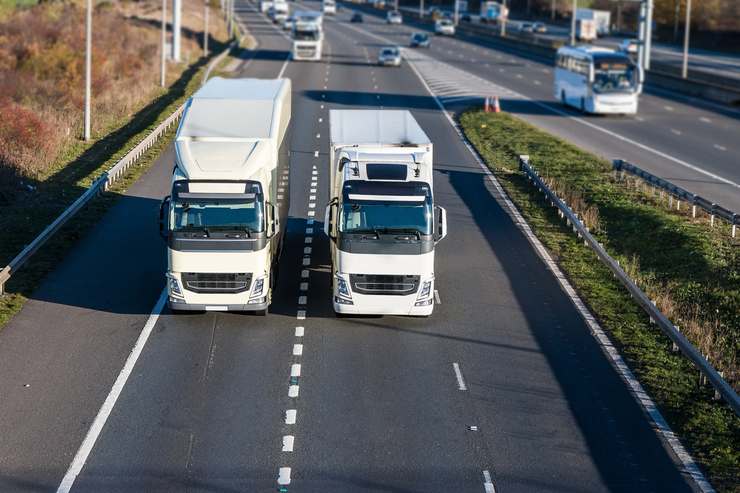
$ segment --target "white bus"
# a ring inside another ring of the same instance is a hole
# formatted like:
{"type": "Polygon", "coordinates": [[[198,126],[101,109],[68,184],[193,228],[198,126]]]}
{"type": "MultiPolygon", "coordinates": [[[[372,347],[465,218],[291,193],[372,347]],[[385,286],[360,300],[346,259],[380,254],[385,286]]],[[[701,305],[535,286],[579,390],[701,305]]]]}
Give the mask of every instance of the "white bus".
{"type": "Polygon", "coordinates": [[[624,53],[605,48],[589,46],[577,46],[573,47],[562,47],[557,51],[554,84],[554,96],[566,105],[574,106],[584,112],[596,114],[636,114],[638,107],[638,97],[641,92],[643,79],[642,70],[624,53]]]}

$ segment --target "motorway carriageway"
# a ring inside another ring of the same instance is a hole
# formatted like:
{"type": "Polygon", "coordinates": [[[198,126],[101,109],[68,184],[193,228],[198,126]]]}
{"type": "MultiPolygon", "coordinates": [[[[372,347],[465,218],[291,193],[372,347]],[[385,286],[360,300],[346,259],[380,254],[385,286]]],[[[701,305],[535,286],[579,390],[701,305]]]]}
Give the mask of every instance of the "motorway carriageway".
{"type": "Polygon", "coordinates": [[[286,62],[290,41],[254,11],[252,3],[237,2],[239,16],[260,43],[239,68],[242,77],[290,77],[294,83],[290,186],[291,210],[277,291],[268,317],[213,312],[173,316],[161,306],[166,254],[155,223],[160,199],[167,194],[174,156],[170,146],[52,273],[0,335],[0,491],[118,492],[127,491],[311,492],[390,491],[399,492],[492,492],[695,491],[702,475],[675,456],[591,332],[599,327],[587,323],[557,277],[557,268],[539,256],[525,228],[513,220],[500,193],[411,68],[379,68],[372,64],[379,43],[363,29],[327,21],[327,59],[320,63],[286,62]],[[327,191],[328,112],[330,108],[409,108],[435,144],[435,197],[448,211],[450,234],[439,246],[437,259],[438,303],[431,318],[390,317],[337,319],[332,312],[328,240],[319,232],[327,191]]]}
{"type": "MultiPolygon", "coordinates": [[[[501,87],[502,109],[606,159],[623,158],[688,190],[701,195],[735,211],[740,211],[740,111],[657,89],[649,89],[641,95],[637,116],[589,116],[559,103],[553,95],[553,64],[515,53],[491,40],[483,42],[480,38],[462,36],[454,37],[432,36],[429,55],[442,62],[501,87]],[[505,91],[517,92],[517,97],[508,96],[505,91]]],[[[407,47],[411,33],[419,30],[419,25],[388,26],[381,17],[386,13],[363,6],[360,11],[371,13],[365,16],[364,29],[392,43],[407,47]]],[[[450,75],[450,82],[457,84],[475,84],[474,78],[450,75]]],[[[491,88],[478,80],[480,96],[492,95],[491,88]]],[[[447,106],[454,111],[471,104],[472,99],[447,106]]],[[[345,3],[345,9],[361,7],[345,3]]]]}

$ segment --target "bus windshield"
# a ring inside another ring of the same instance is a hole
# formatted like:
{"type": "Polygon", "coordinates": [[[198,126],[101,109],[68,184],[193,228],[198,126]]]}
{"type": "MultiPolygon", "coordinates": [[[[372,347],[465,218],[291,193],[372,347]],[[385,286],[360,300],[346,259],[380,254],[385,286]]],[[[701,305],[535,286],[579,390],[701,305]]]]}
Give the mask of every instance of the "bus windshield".
{"type": "Polygon", "coordinates": [[[637,84],[636,67],[631,62],[617,59],[609,60],[594,60],[594,81],[591,87],[595,93],[633,92],[637,84]]]}

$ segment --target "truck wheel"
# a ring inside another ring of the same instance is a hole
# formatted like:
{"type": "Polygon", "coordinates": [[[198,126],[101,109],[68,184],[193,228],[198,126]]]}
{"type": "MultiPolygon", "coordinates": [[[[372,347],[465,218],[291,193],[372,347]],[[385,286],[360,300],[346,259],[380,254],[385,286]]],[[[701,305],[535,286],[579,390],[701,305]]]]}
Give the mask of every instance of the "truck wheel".
{"type": "Polygon", "coordinates": [[[560,96],[561,102],[563,105],[567,105],[567,103],[566,94],[564,90],[561,90],[561,94],[560,96]]]}
{"type": "Polygon", "coordinates": [[[257,316],[258,316],[262,317],[267,315],[268,313],[268,309],[266,308],[262,310],[258,310],[253,313],[257,316]]]}
{"type": "Polygon", "coordinates": [[[585,98],[581,97],[580,102],[580,108],[581,112],[586,113],[585,100],[585,98]]]}

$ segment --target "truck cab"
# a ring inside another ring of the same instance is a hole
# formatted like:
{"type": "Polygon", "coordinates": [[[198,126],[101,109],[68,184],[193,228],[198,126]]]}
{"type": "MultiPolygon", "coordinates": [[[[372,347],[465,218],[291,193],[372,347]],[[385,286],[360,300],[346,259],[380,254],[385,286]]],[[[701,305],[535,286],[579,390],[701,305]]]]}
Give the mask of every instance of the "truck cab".
{"type": "Polygon", "coordinates": [[[427,316],[432,313],[434,304],[434,246],[446,236],[446,210],[434,204],[432,171],[433,165],[432,144],[408,111],[384,110],[331,110],[330,115],[331,139],[330,157],[331,179],[330,192],[331,200],[326,209],[324,226],[331,243],[333,290],[332,301],[336,314],[397,315],[427,316]]]}
{"type": "Polygon", "coordinates": [[[302,61],[320,61],[322,56],[323,46],[323,36],[322,19],[321,14],[314,12],[296,12],[294,16],[292,32],[292,38],[293,42],[292,51],[292,56],[293,60],[302,61]]]}

